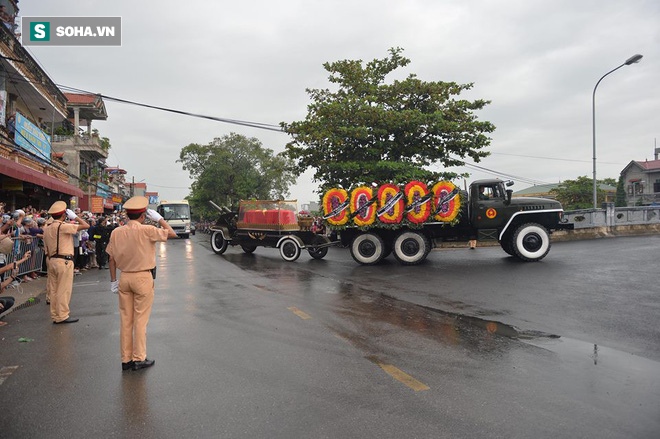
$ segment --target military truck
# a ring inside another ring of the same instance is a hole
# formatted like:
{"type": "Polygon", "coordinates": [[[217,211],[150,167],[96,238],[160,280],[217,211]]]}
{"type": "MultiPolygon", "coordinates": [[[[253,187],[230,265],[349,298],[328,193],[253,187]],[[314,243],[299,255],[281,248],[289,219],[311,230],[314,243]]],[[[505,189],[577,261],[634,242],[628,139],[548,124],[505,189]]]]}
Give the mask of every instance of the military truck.
{"type": "Polygon", "coordinates": [[[395,227],[382,225],[375,222],[373,227],[357,227],[353,225],[338,230],[338,236],[342,244],[349,247],[354,260],[363,265],[375,264],[392,253],[399,262],[405,265],[413,265],[421,263],[428,255],[432,248],[437,247],[443,242],[451,241],[466,242],[472,239],[479,241],[497,241],[506,253],[523,261],[532,262],[539,261],[547,255],[550,249],[550,234],[554,230],[572,228],[572,224],[563,221],[563,208],[558,201],[539,198],[512,198],[512,190],[506,188],[514,183],[497,179],[476,180],[471,184],[467,193],[456,188],[440,200],[440,204],[449,202],[450,197],[461,197],[459,219],[453,224],[432,220],[414,227],[403,223],[395,227]]]}

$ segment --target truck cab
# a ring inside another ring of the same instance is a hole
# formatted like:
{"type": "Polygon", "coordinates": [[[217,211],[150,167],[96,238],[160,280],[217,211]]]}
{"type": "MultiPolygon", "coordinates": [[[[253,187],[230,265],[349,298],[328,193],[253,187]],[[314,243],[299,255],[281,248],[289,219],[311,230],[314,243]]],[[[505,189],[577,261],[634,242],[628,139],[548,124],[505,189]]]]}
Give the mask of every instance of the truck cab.
{"type": "Polygon", "coordinates": [[[528,197],[512,198],[512,189],[506,189],[514,183],[497,179],[476,180],[470,185],[469,216],[471,225],[479,240],[497,240],[506,252],[524,260],[539,260],[549,251],[549,232],[556,229],[567,228],[561,223],[563,208],[558,201],[549,199],[528,197]]]}

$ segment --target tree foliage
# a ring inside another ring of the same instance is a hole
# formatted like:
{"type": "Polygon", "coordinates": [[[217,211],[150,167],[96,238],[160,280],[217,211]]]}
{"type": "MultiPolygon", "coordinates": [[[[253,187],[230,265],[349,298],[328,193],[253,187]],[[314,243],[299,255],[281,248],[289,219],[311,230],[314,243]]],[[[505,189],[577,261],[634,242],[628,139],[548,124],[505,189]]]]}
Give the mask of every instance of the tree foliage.
{"type": "Polygon", "coordinates": [[[193,143],[182,148],[178,162],[182,163],[183,169],[188,171],[193,181],[188,199],[197,215],[207,218],[215,216],[217,212],[210,206],[209,201],[232,208],[236,208],[241,199],[282,199],[288,196],[289,186],[295,182],[292,161],[282,154],[276,154],[270,149],[264,148],[258,139],[231,133],[220,138],[216,138],[207,145],[193,143]]]}
{"type": "Polygon", "coordinates": [[[473,84],[458,84],[454,82],[424,82],[411,73],[407,78],[386,83],[386,76],[396,70],[409,64],[410,60],[402,56],[402,48],[393,48],[386,59],[375,59],[363,65],[362,60],[344,60],[322,65],[330,73],[329,80],[338,89],[306,89],[311,99],[305,120],[281,124],[283,129],[294,138],[287,146],[287,153],[298,165],[297,172],[301,173],[310,168],[315,169],[314,180],[321,183],[322,189],[332,185],[350,186],[363,183],[384,182],[402,183],[414,179],[430,181],[443,177],[450,178],[456,174],[429,169],[433,164],[445,167],[463,165],[462,159],[468,157],[477,162],[488,154],[484,149],[491,142],[486,133],[491,133],[495,128],[490,122],[478,120],[474,112],[483,108],[490,101],[457,99],[461,93],[471,88],[473,84]]]}
{"type": "MultiPolygon", "coordinates": [[[[574,180],[566,180],[560,184],[557,189],[552,189],[550,192],[554,194],[556,199],[562,203],[562,207],[566,210],[587,209],[593,208],[593,179],[586,176],[581,176],[574,180]]],[[[601,184],[611,185],[615,181],[612,177],[597,181],[597,205],[599,206],[605,201],[606,193],[600,187],[601,184]]]]}
{"type": "Polygon", "coordinates": [[[620,175],[618,182],[616,186],[617,187],[616,192],[615,207],[626,207],[627,205],[624,176],[620,175]]]}

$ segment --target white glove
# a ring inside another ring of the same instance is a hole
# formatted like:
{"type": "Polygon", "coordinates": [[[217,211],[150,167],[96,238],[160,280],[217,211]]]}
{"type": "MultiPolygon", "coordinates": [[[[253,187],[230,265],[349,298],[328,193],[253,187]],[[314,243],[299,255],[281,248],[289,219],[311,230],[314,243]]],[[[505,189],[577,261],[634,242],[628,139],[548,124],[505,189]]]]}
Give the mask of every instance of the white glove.
{"type": "Polygon", "coordinates": [[[73,220],[77,218],[77,216],[72,210],[68,209],[66,209],[66,213],[67,217],[71,220],[73,220]]]}
{"type": "Polygon", "coordinates": [[[163,218],[161,215],[154,210],[152,209],[147,209],[146,213],[148,218],[157,223],[163,218]]]}
{"type": "Polygon", "coordinates": [[[111,281],[111,287],[110,289],[112,293],[117,294],[118,294],[118,290],[119,280],[115,280],[117,281],[111,281]]]}

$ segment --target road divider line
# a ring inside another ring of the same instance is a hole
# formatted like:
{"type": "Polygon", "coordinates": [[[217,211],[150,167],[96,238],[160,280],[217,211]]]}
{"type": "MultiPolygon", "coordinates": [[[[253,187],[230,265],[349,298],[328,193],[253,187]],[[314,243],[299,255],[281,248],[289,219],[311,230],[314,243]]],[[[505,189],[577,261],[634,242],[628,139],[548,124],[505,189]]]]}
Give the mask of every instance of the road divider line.
{"type": "Polygon", "coordinates": [[[299,317],[304,320],[311,319],[312,317],[304,312],[300,310],[296,307],[288,307],[286,308],[299,317]]]}
{"type": "Polygon", "coordinates": [[[19,366],[5,366],[7,367],[2,367],[0,370],[0,385],[2,385],[7,378],[17,370],[19,366]]]}
{"type": "Polygon", "coordinates": [[[415,391],[420,391],[429,390],[430,387],[421,382],[392,365],[381,363],[375,363],[380,367],[387,373],[395,379],[401,382],[407,386],[415,391]]]}

